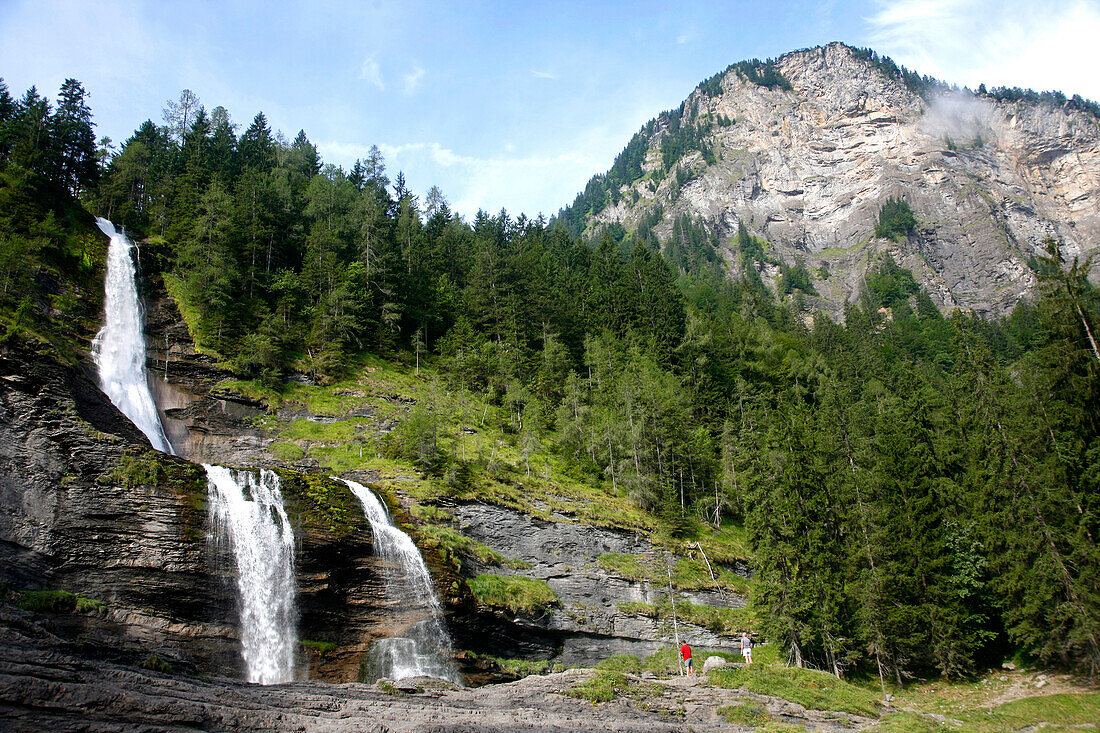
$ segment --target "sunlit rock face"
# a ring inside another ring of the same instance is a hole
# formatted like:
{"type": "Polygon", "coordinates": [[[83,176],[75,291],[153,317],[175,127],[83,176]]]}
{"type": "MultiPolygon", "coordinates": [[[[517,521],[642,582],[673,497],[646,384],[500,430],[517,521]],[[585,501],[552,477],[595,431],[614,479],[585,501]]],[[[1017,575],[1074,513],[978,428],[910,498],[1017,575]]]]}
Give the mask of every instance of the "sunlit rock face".
{"type": "MultiPolygon", "coordinates": [[[[1001,315],[1034,292],[1035,280],[1027,259],[1040,252],[1045,237],[1062,240],[1067,258],[1100,248],[1100,123],[1089,112],[1024,102],[1001,102],[962,91],[937,93],[925,99],[842,44],[831,45],[781,56],[776,65],[792,89],[760,87],[731,70],[720,78],[721,93],[711,97],[696,89],[685,103],[685,121],[692,124],[729,118],[733,125],[710,124],[704,141],[716,159],[709,165],[700,152],[690,151],[677,164],[694,175],[678,192],[672,172],[651,189],[650,176],[623,188],[617,205],[607,207],[588,222],[594,226],[619,222],[629,230],[658,203],[664,210],[655,230],[664,242],[672,237],[673,220],[682,214],[704,218],[721,235],[721,253],[735,273],[741,266],[735,240],[739,222],[774,245],[773,256],[792,265],[798,258],[814,273],[814,285],[823,298],[812,304],[838,315],[845,301],[858,298],[864,272],[887,250],[901,266],[909,267],[939,305],[1001,315]],[[901,195],[910,205],[920,226],[905,242],[875,239],[872,232],[883,200],[901,195]]],[[[667,118],[659,119],[649,140],[644,171],[659,171],[667,118]]],[[[774,282],[778,268],[760,268],[765,281],[774,282]]]]}

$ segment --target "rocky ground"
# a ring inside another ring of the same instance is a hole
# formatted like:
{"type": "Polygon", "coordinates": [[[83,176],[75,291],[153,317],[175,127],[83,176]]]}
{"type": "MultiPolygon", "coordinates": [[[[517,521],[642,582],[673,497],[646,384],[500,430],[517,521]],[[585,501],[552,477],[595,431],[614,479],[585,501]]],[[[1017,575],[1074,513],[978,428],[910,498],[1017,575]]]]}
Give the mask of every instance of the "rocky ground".
{"type": "Polygon", "coordinates": [[[597,705],[564,693],[593,674],[592,670],[577,669],[550,675],[528,677],[513,683],[463,690],[432,680],[402,681],[399,686],[300,682],[265,687],[222,678],[183,677],[93,660],[73,652],[71,646],[36,624],[28,613],[0,606],[0,729],[18,731],[222,731],[536,731],[640,731],[743,730],[721,719],[717,708],[749,700],[767,709],[773,720],[797,723],[810,730],[831,731],[859,729],[873,722],[869,719],[842,713],[810,711],[781,699],[706,686],[700,678],[646,679],[631,677],[632,693],[597,705]]]}

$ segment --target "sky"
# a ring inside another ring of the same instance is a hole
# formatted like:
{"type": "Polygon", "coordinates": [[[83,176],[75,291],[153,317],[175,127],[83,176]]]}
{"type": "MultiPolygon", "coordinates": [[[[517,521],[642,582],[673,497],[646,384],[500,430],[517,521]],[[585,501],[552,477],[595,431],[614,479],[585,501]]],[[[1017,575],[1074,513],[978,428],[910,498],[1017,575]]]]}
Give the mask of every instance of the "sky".
{"type": "Polygon", "coordinates": [[[959,85],[1016,86],[1058,90],[1100,101],[1097,42],[1100,37],[1100,0],[868,0],[809,2],[582,1],[423,2],[419,0],[315,0],[301,3],[246,0],[83,0],[0,0],[0,75],[17,98],[32,84],[53,100],[64,78],[78,78],[88,91],[98,133],[121,145],[146,118],[162,124],[162,108],[190,88],[208,109],[224,105],[242,133],[259,111],[291,140],[301,128],[318,147],[325,162],[349,168],[375,144],[383,151],[391,180],[401,170],[411,190],[423,196],[432,185],[439,186],[453,209],[469,219],[479,210],[550,216],[571,202],[592,175],[607,170],[635,131],[661,111],[676,107],[699,82],[740,59],[768,57],[837,40],[878,51],[915,70],[959,85]]]}

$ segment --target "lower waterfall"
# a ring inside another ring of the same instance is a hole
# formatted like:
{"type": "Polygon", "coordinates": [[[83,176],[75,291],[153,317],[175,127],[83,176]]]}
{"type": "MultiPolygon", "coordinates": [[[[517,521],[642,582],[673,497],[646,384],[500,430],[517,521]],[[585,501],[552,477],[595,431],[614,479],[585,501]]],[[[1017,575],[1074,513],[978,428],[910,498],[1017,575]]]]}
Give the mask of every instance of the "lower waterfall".
{"type": "Polygon", "coordinates": [[[421,554],[409,536],[395,525],[382,502],[367,487],[352,480],[342,479],[360,501],[374,534],[376,551],[383,563],[386,593],[395,604],[423,609],[425,618],[408,628],[404,636],[378,640],[372,646],[368,661],[374,676],[397,680],[417,676],[429,676],[462,683],[453,662],[451,639],[444,623],[442,607],[421,554]]]}
{"type": "Polygon", "coordinates": [[[295,540],[283,503],[278,474],[262,468],[258,473],[204,464],[208,480],[209,510],[214,542],[227,544],[235,563],[242,653],[248,681],[265,684],[293,681],[297,641],[296,618],[295,540]]]}

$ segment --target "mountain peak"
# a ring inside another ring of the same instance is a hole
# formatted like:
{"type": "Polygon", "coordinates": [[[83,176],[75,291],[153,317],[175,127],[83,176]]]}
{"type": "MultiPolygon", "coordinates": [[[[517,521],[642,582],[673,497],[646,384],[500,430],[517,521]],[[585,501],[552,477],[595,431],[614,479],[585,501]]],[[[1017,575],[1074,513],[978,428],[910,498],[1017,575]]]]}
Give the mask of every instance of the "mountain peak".
{"type": "Polygon", "coordinates": [[[686,217],[708,231],[729,276],[739,277],[751,269],[776,291],[782,273],[801,263],[813,277],[811,306],[839,315],[845,303],[861,296],[865,272],[887,255],[912,272],[938,305],[1000,315],[1032,294],[1035,281],[1029,263],[1049,236],[1061,241],[1068,256],[1089,254],[1100,244],[1100,125],[1088,102],[1051,94],[996,89],[994,94],[975,94],[917,74],[871,51],[836,42],[770,59],[739,62],[701,83],[678,108],[655,117],[636,134],[608,172],[594,178],[558,220],[593,234],[609,229],[656,239],[667,254],[676,221],[686,217]],[[904,236],[875,237],[876,224],[887,200],[903,200],[917,222],[904,236]],[[760,256],[741,251],[737,234],[742,226],[762,243],[760,256]]]}

